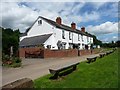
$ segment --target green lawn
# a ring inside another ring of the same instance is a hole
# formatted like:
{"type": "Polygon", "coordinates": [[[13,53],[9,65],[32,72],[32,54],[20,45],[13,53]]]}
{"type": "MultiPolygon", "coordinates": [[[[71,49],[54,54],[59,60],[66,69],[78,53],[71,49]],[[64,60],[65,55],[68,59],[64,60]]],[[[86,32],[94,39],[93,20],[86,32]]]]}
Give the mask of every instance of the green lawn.
{"type": "Polygon", "coordinates": [[[34,86],[37,88],[117,88],[118,86],[118,50],[115,51],[115,52],[109,55],[102,58],[98,58],[97,61],[89,64],[85,62],[80,63],[77,68],[77,70],[66,76],[60,78],[56,80],[50,80],[49,78],[51,75],[50,74],[42,77],[35,80],[34,81],[34,86]]]}

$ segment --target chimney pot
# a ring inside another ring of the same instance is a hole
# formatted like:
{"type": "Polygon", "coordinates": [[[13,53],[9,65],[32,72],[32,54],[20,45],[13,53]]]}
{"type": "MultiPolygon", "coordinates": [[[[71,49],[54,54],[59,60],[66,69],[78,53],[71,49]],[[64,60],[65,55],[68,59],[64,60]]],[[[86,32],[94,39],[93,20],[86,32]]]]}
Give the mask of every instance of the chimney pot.
{"type": "Polygon", "coordinates": [[[60,25],[61,25],[62,22],[61,17],[57,17],[56,19],[56,23],[60,25]]]}
{"type": "Polygon", "coordinates": [[[74,29],[76,29],[76,25],[73,21],[71,24],[71,28],[74,29]]]}
{"type": "Polygon", "coordinates": [[[85,32],[85,27],[82,27],[81,30],[83,32],[85,32]]]}

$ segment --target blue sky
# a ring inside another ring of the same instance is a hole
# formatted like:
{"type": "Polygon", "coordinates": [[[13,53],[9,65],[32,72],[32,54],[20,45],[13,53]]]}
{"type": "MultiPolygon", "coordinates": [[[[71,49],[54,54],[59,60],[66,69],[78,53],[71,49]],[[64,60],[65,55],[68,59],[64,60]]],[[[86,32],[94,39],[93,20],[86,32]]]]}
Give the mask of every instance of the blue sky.
{"type": "Polygon", "coordinates": [[[19,28],[21,32],[25,32],[26,29],[36,20],[38,16],[42,16],[50,19],[55,21],[56,17],[60,16],[62,19],[62,23],[67,25],[70,26],[71,22],[75,22],[77,25],[77,27],[80,31],[80,27],[85,26],[87,32],[88,32],[97,36],[97,38],[104,42],[109,42],[118,40],[118,2],[108,2],[110,1],[104,2],[85,2],[84,0],[81,2],[4,2],[2,3],[2,7],[0,11],[2,14],[2,26],[6,28],[11,27],[9,28],[17,29],[19,28]]]}

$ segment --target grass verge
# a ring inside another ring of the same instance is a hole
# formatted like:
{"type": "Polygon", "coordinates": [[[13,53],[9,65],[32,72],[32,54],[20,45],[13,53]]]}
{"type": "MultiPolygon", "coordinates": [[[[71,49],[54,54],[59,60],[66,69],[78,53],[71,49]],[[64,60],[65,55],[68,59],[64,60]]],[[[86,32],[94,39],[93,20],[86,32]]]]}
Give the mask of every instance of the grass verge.
{"type": "Polygon", "coordinates": [[[63,76],[56,80],[50,80],[49,78],[51,75],[50,74],[42,77],[35,80],[34,79],[34,84],[35,88],[118,88],[118,50],[115,51],[115,52],[109,55],[102,58],[98,58],[97,61],[89,64],[85,62],[80,63],[77,68],[77,70],[66,76],[63,76]]]}

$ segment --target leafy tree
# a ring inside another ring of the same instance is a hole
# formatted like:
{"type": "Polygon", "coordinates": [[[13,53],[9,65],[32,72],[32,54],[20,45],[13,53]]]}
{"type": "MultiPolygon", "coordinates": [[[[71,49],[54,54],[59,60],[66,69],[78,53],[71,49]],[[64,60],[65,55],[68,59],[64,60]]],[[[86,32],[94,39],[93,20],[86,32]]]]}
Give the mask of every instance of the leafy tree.
{"type": "Polygon", "coordinates": [[[114,43],[113,41],[109,43],[104,43],[103,42],[102,47],[107,47],[111,48],[120,47],[120,41],[119,40],[114,43]]]}
{"type": "Polygon", "coordinates": [[[3,27],[2,30],[2,53],[9,55],[10,53],[10,47],[13,46],[13,54],[15,55],[17,53],[19,44],[19,32],[20,34],[19,30],[13,30],[9,28],[4,29],[3,27]]]}
{"type": "Polygon", "coordinates": [[[96,45],[102,45],[102,41],[98,40],[96,36],[94,35],[89,34],[91,33],[85,32],[87,34],[93,37],[93,44],[96,45]]]}
{"type": "Polygon", "coordinates": [[[115,45],[116,43],[116,47],[120,47],[120,40],[119,40],[117,41],[116,41],[115,45]]]}

